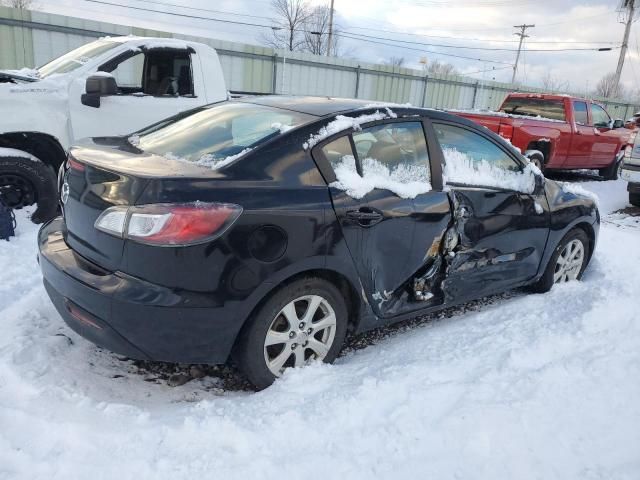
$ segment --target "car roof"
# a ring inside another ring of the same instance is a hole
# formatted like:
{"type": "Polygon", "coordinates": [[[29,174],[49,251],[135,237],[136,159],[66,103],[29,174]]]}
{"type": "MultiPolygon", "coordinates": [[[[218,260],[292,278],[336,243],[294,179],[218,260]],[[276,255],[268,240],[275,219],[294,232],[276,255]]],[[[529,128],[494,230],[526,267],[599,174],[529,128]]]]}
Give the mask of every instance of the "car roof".
{"type": "MultiPolygon", "coordinates": [[[[322,117],[352,110],[363,109],[370,106],[372,108],[388,106],[385,104],[376,105],[373,101],[369,100],[350,99],[333,97],[295,96],[273,95],[263,95],[265,96],[244,97],[236,99],[237,102],[249,103],[290,110],[315,116],[322,117]]],[[[387,104],[392,108],[392,104],[387,104]]]]}

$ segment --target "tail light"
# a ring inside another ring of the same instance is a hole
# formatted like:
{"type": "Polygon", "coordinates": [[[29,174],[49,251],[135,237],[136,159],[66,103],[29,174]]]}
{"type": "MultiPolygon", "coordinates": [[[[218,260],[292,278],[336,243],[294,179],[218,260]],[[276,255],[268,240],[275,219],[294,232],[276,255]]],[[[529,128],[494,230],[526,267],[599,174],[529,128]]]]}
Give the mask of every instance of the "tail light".
{"type": "Polygon", "coordinates": [[[80,172],[84,172],[85,168],[85,165],[69,156],[67,159],[67,167],[72,170],[74,170],[80,172]]]}
{"type": "Polygon", "coordinates": [[[508,140],[512,140],[514,130],[512,125],[506,124],[500,124],[498,132],[499,135],[504,138],[508,140]]]}
{"type": "Polygon", "coordinates": [[[157,204],[127,207],[117,206],[105,210],[95,222],[95,228],[111,235],[132,240],[141,243],[160,246],[182,246],[198,244],[210,241],[219,236],[242,214],[242,207],[234,204],[197,202],[186,204],[157,204]]]}

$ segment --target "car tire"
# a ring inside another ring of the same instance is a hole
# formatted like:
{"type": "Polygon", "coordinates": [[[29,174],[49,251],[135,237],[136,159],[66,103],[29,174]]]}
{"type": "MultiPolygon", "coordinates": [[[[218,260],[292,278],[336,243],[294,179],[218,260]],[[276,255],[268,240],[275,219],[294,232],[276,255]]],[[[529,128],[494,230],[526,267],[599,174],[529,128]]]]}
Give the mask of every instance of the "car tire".
{"type": "Polygon", "coordinates": [[[332,363],[340,352],[346,335],[348,320],[348,311],[344,297],[336,287],[324,279],[313,277],[305,277],[283,286],[266,301],[252,316],[241,332],[233,352],[233,358],[239,368],[257,389],[261,390],[271,385],[280,374],[274,372],[293,366],[301,366],[319,357],[324,363],[332,363]],[[336,322],[331,326],[314,329],[313,325],[330,325],[332,313],[336,322]],[[310,307],[316,309],[312,314],[310,323],[308,315],[310,307]],[[324,354],[321,358],[314,348],[324,354]]]}
{"type": "Polygon", "coordinates": [[[573,245],[577,242],[581,244],[582,252],[582,258],[581,263],[572,273],[567,275],[569,277],[567,280],[561,279],[561,281],[576,280],[580,280],[589,261],[590,255],[590,241],[585,231],[580,228],[574,228],[568,232],[558,244],[553,253],[541,278],[535,283],[528,288],[533,292],[538,293],[544,293],[549,291],[555,283],[560,283],[555,276],[559,273],[558,269],[563,267],[559,260],[562,253],[564,257],[565,250],[568,246],[573,245]],[[576,278],[572,278],[574,272],[576,278]]]}
{"type": "Polygon", "coordinates": [[[527,154],[527,157],[531,163],[533,163],[543,174],[545,169],[544,157],[541,153],[537,152],[535,153],[527,154]]]}
{"type": "Polygon", "coordinates": [[[624,156],[620,155],[616,157],[616,159],[610,166],[600,169],[598,174],[606,180],[617,180],[620,175],[623,163],[623,157],[624,156]]]}
{"type": "Polygon", "coordinates": [[[9,206],[17,209],[37,203],[37,208],[31,216],[31,220],[35,223],[45,222],[56,216],[58,208],[56,176],[52,169],[39,160],[20,157],[0,157],[0,191],[5,202],[9,206]]]}
{"type": "Polygon", "coordinates": [[[629,203],[637,207],[640,207],[640,193],[629,193],[629,203]]]}

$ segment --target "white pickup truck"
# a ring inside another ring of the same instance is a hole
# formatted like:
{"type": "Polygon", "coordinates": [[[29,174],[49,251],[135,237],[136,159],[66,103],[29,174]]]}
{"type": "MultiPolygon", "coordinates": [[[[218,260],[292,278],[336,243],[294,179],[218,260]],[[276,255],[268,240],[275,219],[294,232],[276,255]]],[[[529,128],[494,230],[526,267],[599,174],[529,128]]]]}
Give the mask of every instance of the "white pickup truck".
{"type": "Polygon", "coordinates": [[[146,38],[129,36],[99,39],[78,48],[34,70],[0,71],[0,200],[15,208],[37,203],[38,207],[31,217],[36,223],[50,219],[57,210],[57,195],[56,174],[70,146],[81,137],[125,135],[183,111],[228,99],[228,94],[217,54],[210,46],[194,42],[175,39],[146,38]]]}

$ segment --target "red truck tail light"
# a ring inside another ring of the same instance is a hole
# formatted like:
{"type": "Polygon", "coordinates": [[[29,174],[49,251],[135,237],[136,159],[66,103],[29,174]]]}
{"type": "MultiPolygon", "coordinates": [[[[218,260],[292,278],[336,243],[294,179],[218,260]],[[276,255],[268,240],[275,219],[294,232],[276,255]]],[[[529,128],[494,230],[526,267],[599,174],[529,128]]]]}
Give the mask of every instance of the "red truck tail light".
{"type": "Polygon", "coordinates": [[[198,244],[212,240],[222,234],[242,213],[242,207],[233,204],[196,202],[188,204],[157,204],[128,207],[113,207],[105,210],[95,222],[95,228],[111,235],[132,240],[141,243],[159,246],[182,246],[198,244]]]}
{"type": "Polygon", "coordinates": [[[508,140],[511,140],[513,136],[514,129],[512,125],[506,124],[500,124],[498,134],[502,137],[508,140]]]}

